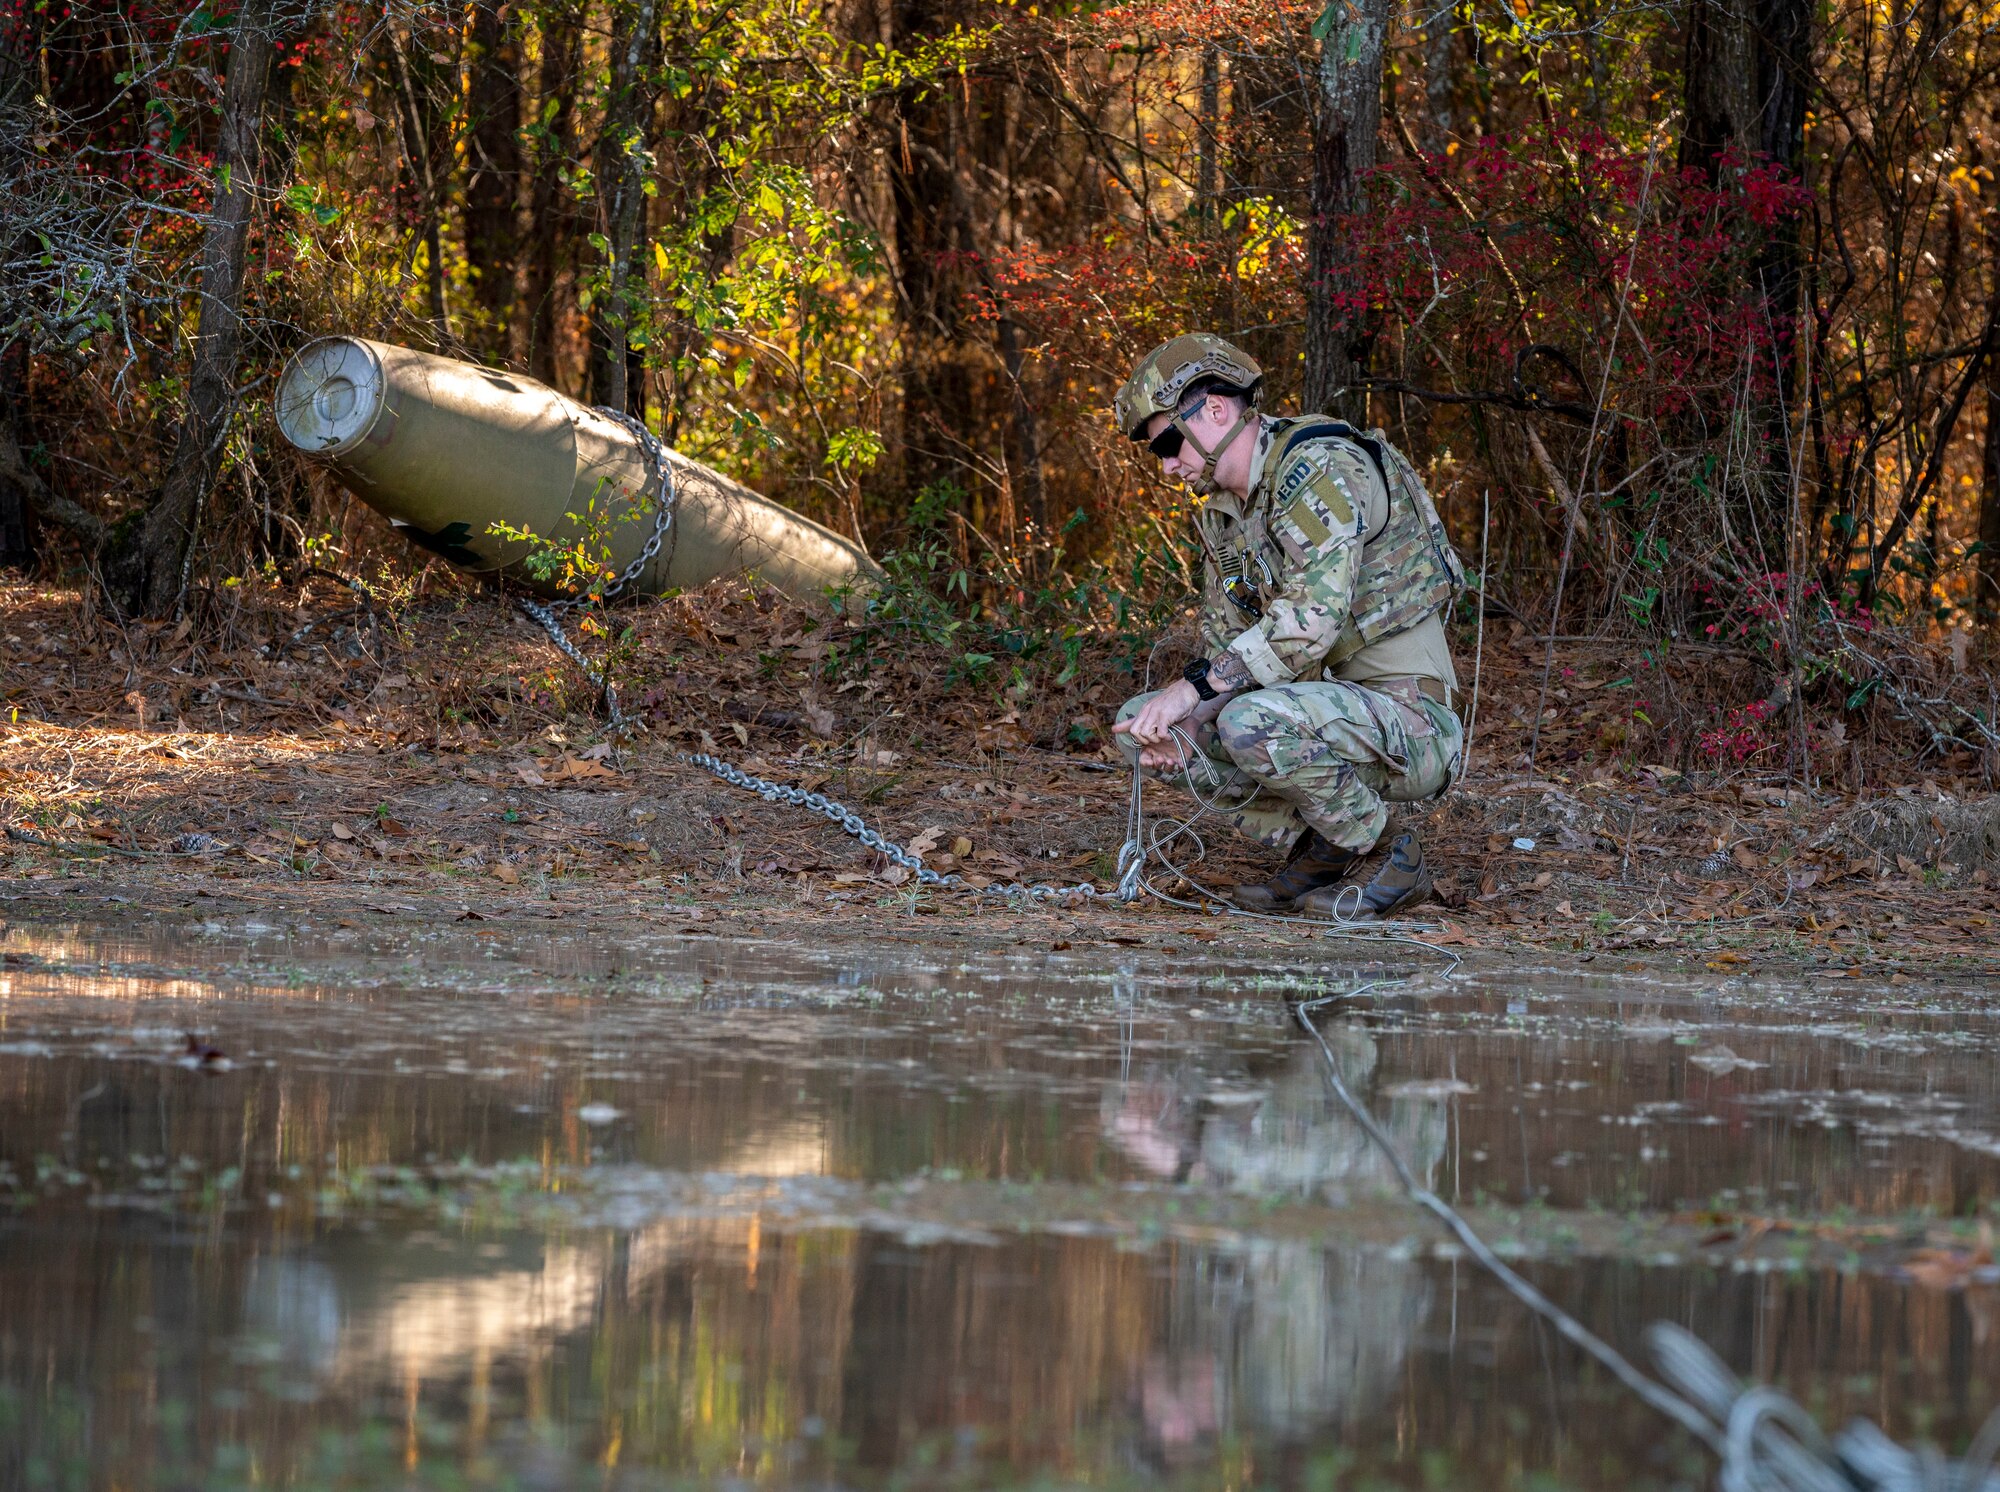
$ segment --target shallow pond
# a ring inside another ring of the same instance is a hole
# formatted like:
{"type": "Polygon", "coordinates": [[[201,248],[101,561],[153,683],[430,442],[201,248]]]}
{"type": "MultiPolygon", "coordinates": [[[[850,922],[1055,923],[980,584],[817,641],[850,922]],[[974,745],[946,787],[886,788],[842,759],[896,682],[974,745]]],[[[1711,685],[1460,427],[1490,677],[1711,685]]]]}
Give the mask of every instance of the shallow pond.
{"type": "Polygon", "coordinates": [[[1661,1253],[1641,1225],[1666,1214],[1884,1222],[1983,1217],[2000,1199],[2000,1006],[1991,987],[1489,963],[1455,970],[1412,950],[1320,942],[1286,962],[1117,948],[958,953],[917,942],[790,942],[381,919],[366,927],[269,925],[238,917],[125,924],[15,922],[0,953],[0,1487],[775,1486],[1702,1486],[1712,1467],[1560,1343],[1386,1192],[1388,1169],[1327,1093],[1320,1050],[1298,1031],[1284,996],[1373,986],[1323,1013],[1334,1055],[1429,1186],[1543,1240],[1589,1234],[1587,1247],[1522,1247],[1537,1283],[1624,1350],[1657,1318],[1690,1326],[1741,1371],[1782,1383],[1830,1423],[1865,1413],[1899,1434],[1961,1445],[2000,1385],[1993,1270],[1916,1283],[1854,1261],[1661,1253]]]}

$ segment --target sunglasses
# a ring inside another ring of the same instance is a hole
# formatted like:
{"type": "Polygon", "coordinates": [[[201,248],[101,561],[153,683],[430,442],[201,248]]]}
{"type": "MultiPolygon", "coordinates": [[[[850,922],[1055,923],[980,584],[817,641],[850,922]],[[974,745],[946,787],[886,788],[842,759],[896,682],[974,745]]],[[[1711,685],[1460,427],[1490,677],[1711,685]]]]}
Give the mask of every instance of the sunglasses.
{"type": "MultiPolygon", "coordinates": [[[[1177,424],[1169,424],[1147,442],[1148,450],[1162,461],[1170,459],[1179,454],[1185,442],[1184,434],[1177,424]]],[[[1200,410],[1206,401],[1205,393],[1177,411],[1178,418],[1184,421],[1200,410]]]]}

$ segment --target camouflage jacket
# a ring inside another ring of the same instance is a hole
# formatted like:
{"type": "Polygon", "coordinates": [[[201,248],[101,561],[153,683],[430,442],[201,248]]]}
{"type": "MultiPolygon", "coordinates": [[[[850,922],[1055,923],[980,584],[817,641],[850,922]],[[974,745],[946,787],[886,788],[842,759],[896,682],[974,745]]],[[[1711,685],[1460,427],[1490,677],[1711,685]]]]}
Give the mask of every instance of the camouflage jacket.
{"type": "Polygon", "coordinates": [[[1449,605],[1464,576],[1421,481],[1405,459],[1377,431],[1361,436],[1323,419],[1265,419],[1252,454],[1252,482],[1247,500],[1223,491],[1210,498],[1196,517],[1207,561],[1200,629],[1210,657],[1226,649],[1236,653],[1259,686],[1321,678],[1366,645],[1406,630],[1449,605]]]}

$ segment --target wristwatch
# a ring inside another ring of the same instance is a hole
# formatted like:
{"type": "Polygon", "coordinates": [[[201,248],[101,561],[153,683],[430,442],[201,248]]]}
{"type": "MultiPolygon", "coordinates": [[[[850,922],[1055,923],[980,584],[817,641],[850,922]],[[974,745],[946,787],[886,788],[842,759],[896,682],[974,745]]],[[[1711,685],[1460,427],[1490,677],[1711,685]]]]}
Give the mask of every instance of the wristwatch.
{"type": "Polygon", "coordinates": [[[1210,659],[1198,658],[1185,665],[1182,677],[1194,687],[1200,699],[1205,702],[1214,700],[1219,697],[1218,693],[1211,685],[1209,681],[1210,659]]]}

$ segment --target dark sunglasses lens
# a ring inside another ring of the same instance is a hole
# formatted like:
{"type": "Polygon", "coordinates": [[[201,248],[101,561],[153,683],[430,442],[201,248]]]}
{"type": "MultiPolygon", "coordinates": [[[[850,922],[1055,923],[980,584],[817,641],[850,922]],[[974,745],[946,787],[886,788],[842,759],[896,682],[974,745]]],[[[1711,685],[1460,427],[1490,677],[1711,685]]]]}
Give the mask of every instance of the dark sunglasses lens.
{"type": "Polygon", "coordinates": [[[1170,459],[1178,454],[1183,444],[1183,434],[1177,427],[1170,425],[1162,430],[1148,442],[1148,448],[1157,457],[1162,460],[1170,459]]]}

